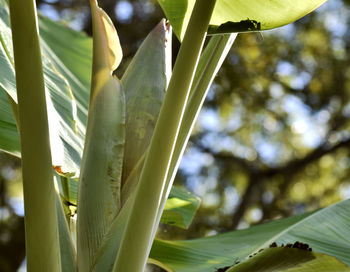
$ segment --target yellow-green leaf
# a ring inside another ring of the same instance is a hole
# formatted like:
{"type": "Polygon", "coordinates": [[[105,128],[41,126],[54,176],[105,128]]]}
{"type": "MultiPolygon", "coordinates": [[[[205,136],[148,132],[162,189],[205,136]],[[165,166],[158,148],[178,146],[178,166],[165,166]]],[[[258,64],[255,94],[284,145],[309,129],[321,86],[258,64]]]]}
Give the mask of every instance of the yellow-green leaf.
{"type": "Polygon", "coordinates": [[[171,241],[155,240],[149,257],[178,272],[212,272],[221,267],[230,266],[237,260],[242,260],[275,242],[279,245],[297,241],[308,244],[314,251],[331,255],[350,266],[350,200],[346,200],[323,209],[314,212],[274,221],[249,228],[225,233],[214,236],[191,240],[183,241],[171,241]]]}
{"type": "Polygon", "coordinates": [[[264,250],[256,255],[251,257],[227,270],[227,272],[252,272],[250,271],[259,272],[326,272],[330,271],[335,272],[349,272],[350,268],[338,260],[334,257],[324,254],[319,253],[297,248],[278,247],[274,248],[269,248],[264,250]]]}
{"type": "MultiPolygon", "coordinates": [[[[325,2],[326,0],[239,0],[217,0],[212,17],[210,21],[209,34],[253,31],[258,31],[276,28],[293,22],[309,13],[325,2]]],[[[158,0],[173,28],[178,38],[182,40],[187,27],[192,10],[194,6],[195,0],[158,0]]]]}

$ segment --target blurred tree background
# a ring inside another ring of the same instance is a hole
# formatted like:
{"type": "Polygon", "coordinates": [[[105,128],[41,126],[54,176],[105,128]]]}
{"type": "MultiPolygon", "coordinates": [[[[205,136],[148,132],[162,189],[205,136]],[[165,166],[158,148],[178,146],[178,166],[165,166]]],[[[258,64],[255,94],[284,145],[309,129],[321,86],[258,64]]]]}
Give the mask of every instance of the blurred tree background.
{"type": "MultiPolygon", "coordinates": [[[[162,225],[158,235],[163,238],[184,239],[216,234],[327,206],[350,196],[350,136],[349,132],[350,100],[350,15],[350,0],[331,0],[315,12],[291,25],[272,31],[257,33],[240,34],[216,78],[195,128],[175,183],[184,186],[202,199],[201,207],[188,231],[162,225]]],[[[24,258],[23,208],[21,204],[21,188],[20,161],[0,152],[0,271],[17,271],[24,258]]],[[[123,48],[124,58],[121,68],[116,72],[120,77],[146,35],[164,16],[156,0],[100,0],[100,5],[111,17],[117,29],[123,48]]],[[[72,28],[91,34],[91,22],[87,0],[46,0],[37,2],[40,12],[55,20],[62,20],[72,28]]],[[[174,57],[179,46],[178,41],[174,38],[174,57]]]]}

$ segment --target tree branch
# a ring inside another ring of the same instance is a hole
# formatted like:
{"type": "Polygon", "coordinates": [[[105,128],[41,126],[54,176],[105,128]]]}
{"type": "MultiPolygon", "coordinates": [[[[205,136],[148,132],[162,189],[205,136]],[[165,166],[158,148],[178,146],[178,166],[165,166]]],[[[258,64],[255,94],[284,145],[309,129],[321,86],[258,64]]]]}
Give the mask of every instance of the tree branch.
{"type": "Polygon", "coordinates": [[[265,180],[277,175],[281,175],[285,178],[283,185],[285,192],[293,180],[293,176],[303,170],[309,164],[316,161],[325,155],[333,153],[343,147],[350,149],[350,138],[349,138],[331,146],[326,140],[311,152],[302,158],[292,160],[280,167],[267,168],[262,169],[256,165],[257,163],[248,162],[247,160],[240,158],[231,153],[225,152],[215,152],[209,148],[202,145],[197,142],[195,145],[200,151],[212,154],[216,160],[220,160],[226,163],[230,163],[240,167],[249,175],[249,180],[248,185],[243,195],[240,203],[236,209],[232,217],[231,229],[235,229],[238,225],[248,208],[258,200],[253,197],[257,194],[256,189],[259,187],[260,194],[264,188],[263,184],[265,180]]]}

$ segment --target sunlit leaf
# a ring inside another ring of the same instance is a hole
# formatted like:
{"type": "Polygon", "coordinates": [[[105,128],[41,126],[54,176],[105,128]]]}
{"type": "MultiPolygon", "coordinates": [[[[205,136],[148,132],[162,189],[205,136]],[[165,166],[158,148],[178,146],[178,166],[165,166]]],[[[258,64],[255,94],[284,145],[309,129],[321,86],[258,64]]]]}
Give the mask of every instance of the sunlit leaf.
{"type": "MultiPolygon", "coordinates": [[[[258,31],[276,28],[293,22],[309,13],[325,2],[327,0],[274,0],[270,1],[262,0],[217,0],[215,8],[210,23],[208,34],[237,32],[258,31]]],[[[194,6],[195,0],[158,0],[166,15],[170,21],[177,36],[182,40],[187,27],[192,10],[194,6]]]]}
{"type": "Polygon", "coordinates": [[[20,157],[20,138],[16,125],[8,98],[4,89],[0,87],[0,149],[5,151],[11,154],[20,157]]]}
{"type": "MultiPolygon", "coordinates": [[[[67,172],[74,172],[78,175],[82,152],[87,110],[88,92],[90,78],[91,60],[91,39],[80,33],[73,31],[66,27],[44,18],[40,18],[41,47],[43,54],[43,66],[45,79],[49,124],[53,164],[61,167],[67,172]],[[74,64],[68,69],[66,65],[74,64]],[[88,70],[86,74],[84,68],[88,70]]],[[[0,149],[20,157],[20,148],[19,139],[14,120],[11,116],[8,98],[2,91],[6,91],[13,100],[17,101],[12,51],[11,31],[9,24],[9,15],[6,1],[0,0],[0,69],[2,76],[0,80],[1,93],[0,97],[2,106],[0,113],[0,129],[7,132],[0,134],[0,149]]]]}
{"type": "Polygon", "coordinates": [[[290,272],[322,272],[320,271],[346,272],[350,271],[350,268],[343,263],[339,261],[334,257],[328,255],[297,248],[278,247],[274,248],[269,248],[264,250],[256,255],[251,257],[227,270],[227,272],[283,272],[283,271],[290,272]]]}
{"type": "Polygon", "coordinates": [[[241,230],[199,239],[184,241],[168,241],[156,240],[153,245],[150,257],[160,262],[177,272],[187,272],[206,271],[211,272],[218,268],[232,265],[235,260],[242,260],[275,242],[279,244],[293,243],[296,241],[306,243],[315,251],[333,256],[348,265],[350,264],[350,200],[346,200],[323,209],[314,212],[283,219],[241,230]]]}
{"type": "Polygon", "coordinates": [[[199,198],[184,190],[177,187],[173,186],[171,190],[170,194],[164,208],[164,211],[161,218],[161,222],[167,224],[176,226],[184,229],[188,228],[191,223],[196,212],[199,207],[200,203],[200,199],[199,198]]]}

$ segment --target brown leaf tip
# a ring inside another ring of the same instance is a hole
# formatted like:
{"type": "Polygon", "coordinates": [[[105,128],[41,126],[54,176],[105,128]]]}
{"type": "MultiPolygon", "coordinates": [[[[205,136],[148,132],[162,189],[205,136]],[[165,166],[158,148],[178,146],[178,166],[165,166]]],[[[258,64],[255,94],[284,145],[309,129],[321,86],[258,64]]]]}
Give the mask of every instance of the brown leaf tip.
{"type": "Polygon", "coordinates": [[[237,258],[234,263],[230,266],[226,266],[221,268],[217,268],[215,272],[224,272],[228,270],[230,268],[240,263],[241,262],[237,259],[239,258],[237,258]]]}
{"type": "Polygon", "coordinates": [[[275,242],[273,242],[273,243],[269,245],[269,248],[277,247],[277,243],[275,242]]]}
{"type": "Polygon", "coordinates": [[[165,24],[166,30],[169,31],[170,31],[171,25],[170,26],[170,22],[168,19],[165,24]]]}
{"type": "MultiPolygon", "coordinates": [[[[281,247],[290,248],[295,248],[303,250],[312,251],[312,247],[311,249],[308,244],[297,241],[293,244],[291,243],[285,244],[287,245],[281,244],[280,246],[275,242],[269,245],[269,248],[281,247]]],[[[230,266],[226,266],[221,268],[217,268],[215,272],[224,272],[235,265],[240,263],[238,260],[237,258],[234,264],[230,266]]],[[[263,251],[265,249],[259,249],[258,251],[248,256],[250,258],[254,257],[255,256],[259,253],[263,251]]]]}
{"type": "Polygon", "coordinates": [[[224,272],[228,270],[231,266],[225,266],[227,267],[220,268],[215,271],[217,272],[224,272]]]}
{"type": "MultiPolygon", "coordinates": [[[[291,243],[285,244],[287,245],[281,244],[280,248],[281,247],[292,248],[302,249],[303,250],[312,251],[312,247],[311,249],[308,244],[297,241],[293,244],[291,243]]],[[[269,248],[278,247],[277,243],[275,242],[273,243],[269,246],[269,248]]]]}
{"type": "Polygon", "coordinates": [[[64,173],[62,170],[61,166],[53,166],[54,170],[59,173],[61,174],[65,174],[64,173]]]}

